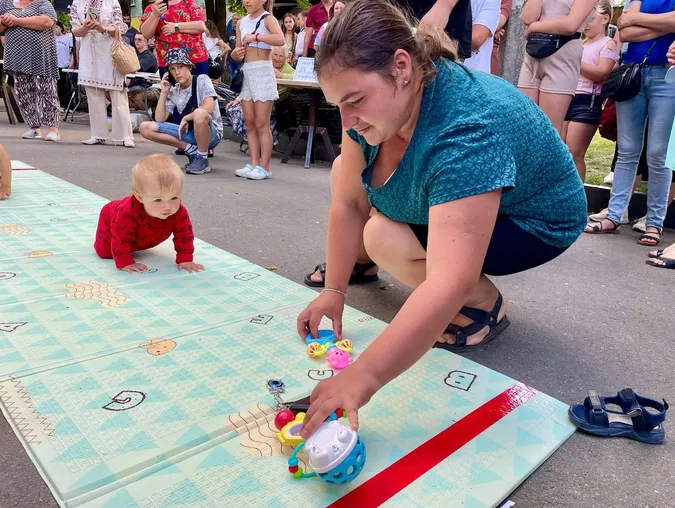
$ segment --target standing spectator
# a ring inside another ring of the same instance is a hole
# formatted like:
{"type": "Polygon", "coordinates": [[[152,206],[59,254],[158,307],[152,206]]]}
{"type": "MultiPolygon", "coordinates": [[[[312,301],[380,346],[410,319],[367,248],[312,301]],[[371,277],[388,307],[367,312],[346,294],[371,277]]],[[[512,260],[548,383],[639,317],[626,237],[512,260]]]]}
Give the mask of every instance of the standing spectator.
{"type": "Polygon", "coordinates": [[[84,87],[87,97],[91,134],[90,138],[81,142],[86,145],[103,144],[108,137],[108,126],[106,108],[106,94],[109,94],[112,107],[112,141],[129,148],[135,147],[127,94],[124,89],[125,76],[114,67],[111,55],[113,38],[118,30],[122,34],[126,33],[127,25],[123,22],[121,8],[117,0],[100,0],[97,16],[92,16],[90,0],[74,0],[71,5],[70,12],[72,30],[75,35],[81,37],[80,46],[78,84],[84,87]]]}
{"type": "Polygon", "coordinates": [[[48,126],[50,132],[43,138],[50,141],[61,140],[58,130],[59,120],[59,102],[57,92],[57,81],[59,76],[54,27],[56,14],[49,0],[0,0],[0,31],[5,33],[4,70],[12,73],[17,100],[20,111],[30,130],[23,134],[23,139],[42,139],[41,126],[48,126]]]}
{"type": "Polygon", "coordinates": [[[166,71],[165,56],[170,49],[182,48],[186,50],[194,66],[193,73],[197,75],[203,74],[208,75],[209,71],[208,55],[204,43],[202,35],[206,30],[205,20],[202,9],[192,0],[168,0],[168,5],[163,1],[158,0],[147,7],[141,18],[141,31],[146,39],[155,38],[155,48],[162,77],[166,71]]]}
{"type": "Polygon", "coordinates": [[[230,52],[236,48],[236,28],[241,18],[241,15],[234,13],[226,29],[226,36],[230,51],[226,59],[228,73],[231,78],[240,67],[240,63],[233,60],[230,52]]]}
{"type": "Polygon", "coordinates": [[[271,7],[272,0],[247,0],[246,7],[248,15],[241,20],[237,27],[237,46],[233,53],[233,58],[238,61],[246,60],[243,66],[244,76],[241,92],[239,98],[242,103],[242,110],[247,132],[251,159],[251,163],[235,171],[235,175],[253,180],[262,180],[271,178],[271,156],[273,148],[273,138],[270,128],[270,122],[274,101],[278,99],[278,94],[274,70],[271,60],[271,54],[273,46],[284,46],[284,38],[278,22],[268,11],[271,7]]]}
{"type": "Polygon", "coordinates": [[[584,31],[583,55],[581,73],[578,83],[576,93],[568,110],[563,128],[562,135],[572,154],[581,179],[585,181],[586,172],[585,155],[589,145],[599,126],[601,117],[603,100],[601,94],[603,84],[609,76],[619,58],[615,41],[607,35],[607,29],[611,19],[612,9],[610,0],[600,0],[594,16],[584,31]]]}
{"type": "Polygon", "coordinates": [[[297,62],[298,58],[303,56],[305,42],[307,31],[306,26],[306,22],[308,13],[302,10],[297,16],[297,28],[299,29],[296,41],[295,49],[292,55],[291,54],[292,62],[290,63],[294,64],[297,62]]]}
{"type": "Polygon", "coordinates": [[[608,218],[596,224],[588,225],[585,231],[589,233],[615,232],[620,228],[622,215],[628,206],[642,148],[645,143],[644,137],[645,125],[648,124],[647,159],[649,176],[647,206],[646,232],[640,236],[639,243],[651,246],[660,244],[672,178],[672,170],[666,167],[665,161],[669,138],[675,114],[675,85],[666,83],[665,78],[668,65],[667,54],[668,49],[675,39],[675,0],[633,0],[619,20],[620,40],[629,42],[623,64],[642,62],[646,57],[646,64],[642,70],[642,86],[637,96],[616,104],[618,135],[618,155],[610,198],[608,218]]]}
{"type": "Polygon", "coordinates": [[[500,46],[501,42],[505,34],[506,28],[506,24],[509,18],[512,5],[512,0],[502,0],[501,2],[499,22],[494,37],[491,66],[491,73],[495,75],[501,75],[501,70],[502,58],[500,46]]]}
{"type": "Polygon", "coordinates": [[[131,17],[126,11],[123,15],[123,21],[128,27],[127,31],[123,37],[124,41],[128,44],[135,47],[135,38],[136,34],[141,33],[131,25],[131,17]]]}
{"type": "Polygon", "coordinates": [[[472,41],[471,43],[472,53],[471,57],[465,60],[465,65],[470,68],[488,73],[490,73],[491,67],[491,58],[493,46],[493,38],[499,24],[500,10],[501,5],[500,0],[471,0],[472,20],[472,41]]]}
{"type": "Polygon", "coordinates": [[[290,13],[285,14],[282,20],[282,31],[284,35],[285,43],[286,47],[290,54],[294,54],[297,40],[297,36],[296,27],[295,17],[290,13]]]}
{"type": "Polygon", "coordinates": [[[319,29],[323,24],[327,22],[330,17],[333,6],[333,0],[321,0],[321,1],[309,9],[307,18],[305,31],[306,31],[303,49],[303,56],[308,57],[314,57],[315,53],[314,42],[319,29]]]}
{"type": "Polygon", "coordinates": [[[407,9],[423,24],[431,24],[443,28],[450,38],[458,42],[458,52],[459,60],[463,61],[471,56],[472,50],[472,8],[470,0],[394,0],[395,3],[407,9]]]}
{"type": "Polygon", "coordinates": [[[205,24],[207,30],[203,35],[204,43],[208,54],[209,62],[209,77],[214,80],[221,79],[224,69],[223,60],[230,51],[230,47],[221,39],[217,27],[213,21],[209,20],[205,24]]]}
{"type": "Polygon", "coordinates": [[[523,8],[522,21],[528,26],[526,34],[541,33],[563,37],[556,52],[544,58],[536,58],[526,53],[523,61],[517,86],[534,101],[547,115],[558,132],[562,131],[564,119],[575,92],[580,73],[583,48],[581,34],[592,17],[598,0],[529,0],[523,8]]]}
{"type": "Polygon", "coordinates": [[[61,106],[65,107],[70,97],[70,90],[68,85],[69,81],[69,74],[62,71],[64,69],[70,69],[74,68],[73,44],[74,40],[72,34],[66,34],[62,23],[57,21],[54,26],[58,65],[60,71],[57,86],[57,92],[61,106]]]}
{"type": "Polygon", "coordinates": [[[335,16],[345,8],[345,2],[341,0],[334,0],[333,7],[329,20],[320,27],[316,35],[314,43],[315,50],[319,48],[323,34],[329,23],[335,16]]]}

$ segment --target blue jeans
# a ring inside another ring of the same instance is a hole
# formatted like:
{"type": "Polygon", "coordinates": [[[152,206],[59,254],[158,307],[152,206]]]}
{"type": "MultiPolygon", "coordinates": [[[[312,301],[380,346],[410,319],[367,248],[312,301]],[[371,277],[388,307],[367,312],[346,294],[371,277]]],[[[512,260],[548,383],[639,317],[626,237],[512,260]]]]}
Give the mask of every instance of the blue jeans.
{"type": "MultiPolygon", "coordinates": [[[[179,139],[178,131],[179,125],[167,122],[157,122],[157,128],[159,133],[168,134],[189,144],[196,145],[198,144],[196,140],[194,130],[191,130],[185,133],[184,131],[179,139]]],[[[210,127],[210,137],[208,149],[213,149],[218,145],[221,139],[215,126],[211,120],[210,127]]]]}
{"type": "Polygon", "coordinates": [[[226,62],[227,66],[227,68],[230,79],[233,77],[235,72],[241,67],[241,63],[239,62],[233,62],[228,59],[226,62]]]}
{"type": "Polygon", "coordinates": [[[647,205],[648,209],[646,226],[662,229],[668,205],[667,201],[672,178],[672,171],[665,166],[665,161],[669,139],[675,113],[675,85],[665,84],[666,65],[653,65],[642,68],[642,86],[638,95],[630,100],[616,103],[618,135],[618,155],[609,205],[609,218],[618,224],[629,203],[643,146],[645,125],[648,120],[647,159],[649,173],[647,205]]]}

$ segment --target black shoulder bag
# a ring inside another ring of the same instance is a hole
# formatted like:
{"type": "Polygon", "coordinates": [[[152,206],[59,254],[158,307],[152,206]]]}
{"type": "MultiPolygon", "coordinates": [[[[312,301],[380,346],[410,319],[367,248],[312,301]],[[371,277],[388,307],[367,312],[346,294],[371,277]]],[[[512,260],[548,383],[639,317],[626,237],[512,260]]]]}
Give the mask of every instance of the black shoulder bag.
{"type": "Polygon", "coordinates": [[[649,57],[657,41],[654,42],[647,52],[642,62],[638,62],[621,65],[613,70],[603,85],[602,91],[602,95],[617,102],[622,102],[630,99],[634,97],[640,92],[642,81],[642,69],[649,57]]]}
{"type": "MultiPolygon", "coordinates": [[[[242,91],[244,77],[243,64],[234,74],[231,78],[230,88],[234,93],[238,94],[242,91]]],[[[255,35],[261,23],[270,14],[263,14],[256,24],[253,34],[255,35]]]]}
{"type": "Polygon", "coordinates": [[[581,37],[581,33],[577,32],[569,36],[557,35],[538,32],[528,34],[526,46],[526,51],[532,58],[545,58],[552,55],[556,52],[569,41],[578,39],[581,37]]]}

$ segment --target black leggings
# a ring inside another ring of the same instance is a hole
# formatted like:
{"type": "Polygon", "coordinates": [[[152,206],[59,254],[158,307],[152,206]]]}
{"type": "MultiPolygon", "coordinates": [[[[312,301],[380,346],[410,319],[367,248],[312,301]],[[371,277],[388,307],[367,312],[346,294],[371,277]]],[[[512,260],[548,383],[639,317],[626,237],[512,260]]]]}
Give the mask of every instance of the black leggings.
{"type": "MultiPolygon", "coordinates": [[[[563,248],[551,246],[538,238],[522,229],[508,217],[504,215],[498,215],[482,269],[483,274],[495,276],[502,276],[522,272],[544,264],[554,259],[567,250],[567,247],[563,248]]],[[[428,236],[428,225],[418,225],[408,224],[426,252],[428,236]]]]}

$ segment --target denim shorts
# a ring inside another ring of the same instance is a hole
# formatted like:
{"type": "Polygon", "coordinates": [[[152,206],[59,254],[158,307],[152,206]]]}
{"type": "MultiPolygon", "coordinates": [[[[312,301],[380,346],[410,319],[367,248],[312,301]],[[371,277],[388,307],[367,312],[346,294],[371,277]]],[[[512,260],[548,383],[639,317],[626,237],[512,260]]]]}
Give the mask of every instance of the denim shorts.
{"type": "MultiPolygon", "coordinates": [[[[179,139],[179,132],[178,134],[179,125],[167,122],[156,122],[157,126],[158,132],[164,134],[168,134],[189,144],[198,145],[195,137],[194,130],[190,130],[187,132],[183,132],[179,139]]],[[[212,120],[210,123],[210,132],[209,149],[215,148],[219,143],[221,139],[212,120]]]]}

